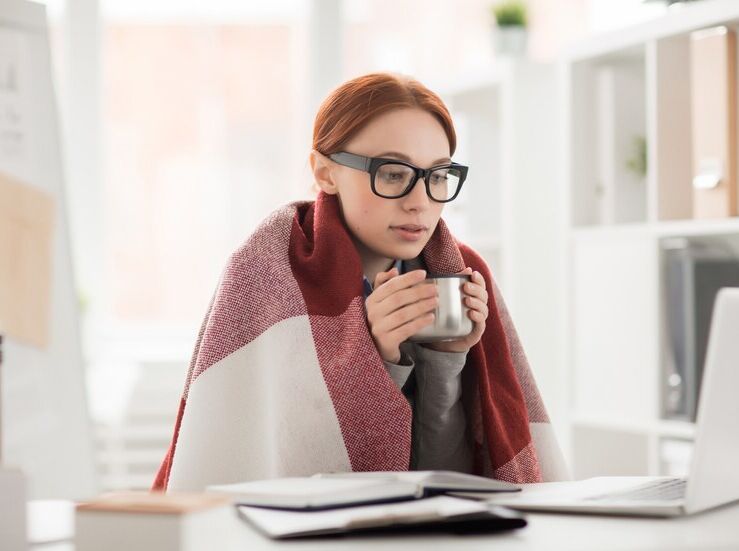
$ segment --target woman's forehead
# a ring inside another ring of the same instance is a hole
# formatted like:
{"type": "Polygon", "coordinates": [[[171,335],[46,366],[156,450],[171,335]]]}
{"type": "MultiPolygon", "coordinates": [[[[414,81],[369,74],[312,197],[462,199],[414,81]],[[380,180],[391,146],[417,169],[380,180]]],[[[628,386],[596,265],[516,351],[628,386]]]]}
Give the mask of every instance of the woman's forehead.
{"type": "MultiPolygon", "coordinates": [[[[402,160],[410,163],[414,163],[414,158],[408,154],[398,151],[386,151],[372,155],[374,157],[384,157],[402,160]]],[[[450,157],[446,155],[431,161],[431,164],[439,164],[451,161],[450,157]]]]}
{"type": "Polygon", "coordinates": [[[443,127],[433,115],[420,109],[402,109],[386,113],[369,122],[349,144],[353,152],[373,157],[390,157],[421,165],[434,164],[438,161],[443,162],[449,159],[449,142],[443,127]]]}

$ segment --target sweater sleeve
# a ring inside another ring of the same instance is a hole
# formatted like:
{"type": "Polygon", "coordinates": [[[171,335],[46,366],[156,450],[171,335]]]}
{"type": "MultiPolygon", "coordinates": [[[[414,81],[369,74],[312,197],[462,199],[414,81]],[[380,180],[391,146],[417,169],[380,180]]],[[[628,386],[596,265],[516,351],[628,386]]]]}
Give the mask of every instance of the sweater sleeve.
{"type": "Polygon", "coordinates": [[[397,364],[388,361],[384,361],[385,368],[397,387],[402,390],[412,372],[413,372],[415,364],[413,357],[411,356],[407,347],[400,345],[401,358],[397,364]]]}
{"type": "Polygon", "coordinates": [[[436,351],[420,345],[415,345],[415,380],[413,426],[413,439],[411,468],[415,470],[450,470],[468,473],[472,471],[472,455],[466,432],[466,422],[464,408],[461,400],[462,388],[461,374],[465,364],[467,353],[445,352],[436,351]]]}

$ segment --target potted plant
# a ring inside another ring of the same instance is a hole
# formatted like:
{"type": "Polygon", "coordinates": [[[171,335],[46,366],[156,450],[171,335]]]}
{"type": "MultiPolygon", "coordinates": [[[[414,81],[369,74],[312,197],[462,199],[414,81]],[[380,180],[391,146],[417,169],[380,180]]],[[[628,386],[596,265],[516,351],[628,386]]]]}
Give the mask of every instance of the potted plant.
{"type": "Polygon", "coordinates": [[[503,0],[491,5],[491,11],[496,23],[494,32],[495,52],[501,55],[519,56],[526,54],[527,40],[527,8],[524,0],[503,0]]]}
{"type": "Polygon", "coordinates": [[[641,135],[637,135],[632,138],[632,154],[629,159],[626,160],[626,168],[638,177],[640,180],[645,181],[647,174],[647,142],[645,137],[641,135]]]}

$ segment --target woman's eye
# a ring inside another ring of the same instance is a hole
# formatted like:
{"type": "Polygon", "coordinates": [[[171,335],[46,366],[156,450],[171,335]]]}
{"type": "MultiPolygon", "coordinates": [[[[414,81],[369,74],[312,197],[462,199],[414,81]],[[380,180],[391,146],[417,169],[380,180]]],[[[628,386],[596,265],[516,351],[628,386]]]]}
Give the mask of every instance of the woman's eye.
{"type": "Polygon", "coordinates": [[[390,182],[397,182],[405,180],[405,173],[399,172],[386,172],[381,175],[384,180],[390,182]]]}

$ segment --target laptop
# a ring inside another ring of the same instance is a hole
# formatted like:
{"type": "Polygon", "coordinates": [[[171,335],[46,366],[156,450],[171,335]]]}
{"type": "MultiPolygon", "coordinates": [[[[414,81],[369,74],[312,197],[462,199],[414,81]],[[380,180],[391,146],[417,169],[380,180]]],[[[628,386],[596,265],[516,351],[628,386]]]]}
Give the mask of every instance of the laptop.
{"type": "Polygon", "coordinates": [[[739,500],[739,365],[739,288],[723,288],[718,293],[713,312],[696,425],[696,439],[688,478],[656,477],[600,477],[577,481],[525,485],[520,494],[501,494],[490,498],[489,502],[524,510],[670,517],[696,513],[739,500]]]}

